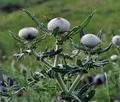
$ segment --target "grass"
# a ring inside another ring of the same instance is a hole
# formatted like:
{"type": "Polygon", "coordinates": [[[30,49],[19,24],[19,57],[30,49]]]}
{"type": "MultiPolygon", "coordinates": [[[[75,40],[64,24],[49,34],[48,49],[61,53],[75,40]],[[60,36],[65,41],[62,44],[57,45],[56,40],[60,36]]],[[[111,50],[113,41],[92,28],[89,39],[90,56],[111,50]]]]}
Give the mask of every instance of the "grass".
{"type": "MultiPolygon", "coordinates": [[[[47,25],[47,22],[46,18],[50,19],[59,16],[64,17],[70,21],[72,26],[71,28],[76,25],[79,25],[84,19],[86,17],[93,11],[96,10],[96,13],[93,19],[90,24],[89,24],[85,30],[86,33],[95,33],[95,34],[101,30],[103,31],[103,46],[104,46],[108,45],[112,38],[112,31],[114,30],[116,35],[120,33],[116,31],[119,30],[120,24],[120,19],[119,21],[120,13],[120,1],[118,0],[69,0],[58,0],[60,1],[54,0],[48,0],[47,2],[40,4],[32,5],[24,9],[27,9],[32,13],[41,21],[47,25]]],[[[9,66],[10,68],[12,54],[18,50],[19,48],[17,42],[13,40],[11,36],[9,34],[9,30],[13,31],[16,35],[21,28],[27,26],[36,26],[34,23],[24,12],[20,11],[16,11],[14,12],[9,14],[1,15],[0,18],[0,48],[1,46],[0,51],[4,51],[4,55],[10,60],[6,60],[3,62],[1,61],[0,65],[10,71],[9,66]],[[3,66],[2,62],[3,63],[5,64],[3,66]]],[[[37,97],[36,99],[32,97],[31,102],[38,102],[38,100],[42,100],[39,102],[43,102],[43,99],[45,102],[49,102],[50,98],[53,93],[52,94],[52,89],[48,89],[50,90],[43,92],[39,92],[41,97],[33,92],[34,94],[33,96],[37,97]],[[51,95],[47,93],[50,91],[51,95]]],[[[96,98],[97,102],[108,102],[108,94],[106,88],[102,87],[98,88],[97,91],[96,98]]],[[[0,3],[1,5],[5,5],[11,3],[15,3],[23,5],[24,3],[29,1],[21,0],[1,0],[0,3]]],[[[117,89],[111,81],[108,83],[110,83],[109,88],[110,86],[109,94],[113,96],[114,97],[120,97],[116,94],[117,89]]],[[[49,38],[49,43],[42,42],[39,46],[39,49],[43,49],[47,46],[49,46],[50,48],[53,43],[53,39],[49,38]],[[46,46],[42,46],[44,43],[46,46]]],[[[27,59],[23,59],[25,60],[17,63],[16,67],[19,68],[22,63],[24,62],[23,66],[24,65],[31,68],[35,65],[34,61],[29,63],[33,64],[29,67],[27,60],[25,63],[24,61],[27,59]]],[[[112,50],[107,53],[108,54],[103,55],[103,57],[108,57],[112,54],[117,53],[116,51],[112,49],[112,50]]],[[[112,72],[114,70],[113,69],[110,64],[104,69],[107,73],[108,72],[110,68],[112,72]]],[[[38,61],[36,67],[40,67],[38,61]]],[[[76,35],[76,41],[80,41],[79,40],[76,35]]],[[[50,80],[49,82],[45,84],[49,84],[50,80]]],[[[117,66],[118,70],[120,69],[117,66]]],[[[65,44],[68,45],[70,44],[65,44]]],[[[52,83],[51,86],[53,85],[52,83]]],[[[20,101],[15,101],[18,102],[20,101]]]]}

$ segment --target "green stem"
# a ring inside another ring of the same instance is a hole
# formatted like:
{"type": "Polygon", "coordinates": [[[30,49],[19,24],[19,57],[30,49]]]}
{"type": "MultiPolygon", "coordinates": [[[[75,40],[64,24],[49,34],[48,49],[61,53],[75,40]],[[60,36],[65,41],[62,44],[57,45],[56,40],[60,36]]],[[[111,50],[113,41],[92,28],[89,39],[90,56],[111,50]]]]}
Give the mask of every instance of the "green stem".
{"type": "Polygon", "coordinates": [[[69,90],[69,93],[72,93],[78,85],[81,79],[81,75],[78,75],[77,77],[71,86],[69,90]]]}
{"type": "Polygon", "coordinates": [[[106,93],[108,97],[108,102],[110,102],[110,96],[109,91],[109,87],[108,78],[106,81],[106,93]]]}
{"type": "MultiPolygon", "coordinates": [[[[107,76],[106,84],[106,88],[104,89],[106,89],[106,93],[108,100],[108,102],[110,102],[110,98],[109,87],[109,81],[108,83],[109,79],[107,78],[110,78],[111,74],[110,72],[109,74],[110,70],[108,73],[109,76],[107,76]]],[[[104,73],[103,67],[102,69],[101,67],[101,72],[104,73]]]]}
{"type": "MultiPolygon", "coordinates": [[[[53,67],[48,61],[44,60],[41,61],[48,67],[51,68],[53,67]]],[[[33,48],[31,51],[34,56],[37,57],[38,55],[38,54],[33,48]]]]}
{"type": "MultiPolygon", "coordinates": [[[[68,91],[67,87],[64,82],[60,74],[61,73],[56,73],[56,78],[62,90],[66,93],[68,93],[68,91]]],[[[55,68],[58,64],[59,59],[59,55],[56,55],[55,58],[54,62],[54,66],[55,68]]],[[[56,41],[56,49],[54,50],[58,50],[60,46],[59,47],[59,43],[58,45],[56,41]]]]}
{"type": "Polygon", "coordinates": [[[47,67],[52,68],[53,67],[50,63],[45,60],[42,60],[42,61],[47,67]]]}
{"type": "MultiPolygon", "coordinates": [[[[69,90],[69,93],[71,93],[75,90],[79,83],[81,79],[81,75],[79,74],[76,78],[72,85],[71,86],[69,90]]],[[[89,55],[87,56],[87,60],[88,62],[91,57],[90,52],[89,55]]]]}

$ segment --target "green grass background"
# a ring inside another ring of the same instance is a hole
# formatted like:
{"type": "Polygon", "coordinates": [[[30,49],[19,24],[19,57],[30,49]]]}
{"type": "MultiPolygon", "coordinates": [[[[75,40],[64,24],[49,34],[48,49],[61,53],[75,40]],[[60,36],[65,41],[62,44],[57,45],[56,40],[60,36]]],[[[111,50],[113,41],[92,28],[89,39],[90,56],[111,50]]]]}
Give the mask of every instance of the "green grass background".
{"type": "MultiPolygon", "coordinates": [[[[63,17],[67,19],[71,22],[71,28],[75,26],[75,25],[79,25],[84,19],[86,17],[93,11],[96,10],[96,13],[92,20],[85,30],[86,33],[93,33],[95,34],[101,30],[103,31],[103,42],[102,44],[104,47],[108,45],[111,41],[113,35],[112,34],[114,30],[115,34],[119,34],[120,22],[120,0],[46,0],[42,2],[44,3],[37,3],[35,4],[35,2],[40,1],[38,0],[8,0],[0,0],[0,6],[11,4],[17,4],[24,5],[24,8],[27,9],[33,14],[42,22],[47,26],[47,22],[46,18],[63,17]],[[34,4],[33,6],[32,3],[34,3],[34,4]]],[[[4,51],[4,54],[6,58],[5,61],[1,60],[0,65],[1,68],[6,70],[9,73],[14,76],[14,75],[18,75],[18,79],[19,77],[19,71],[17,72],[12,70],[12,65],[14,62],[11,55],[19,49],[19,44],[9,35],[9,31],[10,31],[14,32],[17,36],[18,30],[22,28],[28,26],[36,26],[32,20],[23,12],[19,10],[8,14],[4,12],[0,11],[0,51],[4,51]]],[[[14,100],[16,102],[21,102],[21,100],[24,102],[28,102],[27,100],[29,100],[29,102],[49,102],[51,101],[51,96],[53,97],[58,89],[54,89],[48,88],[48,90],[43,92],[39,90],[35,91],[31,89],[29,89],[29,94],[25,95],[25,98],[14,100]],[[28,97],[26,100],[26,95],[28,97]],[[31,97],[28,96],[33,96],[31,97]]],[[[109,98],[111,97],[116,98],[116,97],[120,97],[118,89],[113,83],[110,78],[108,85],[108,86],[99,87],[97,88],[97,92],[95,98],[92,100],[96,100],[98,102],[109,102],[109,98]]],[[[16,66],[19,70],[21,64],[25,66],[26,67],[30,67],[33,71],[33,67],[35,67],[34,69],[40,68],[39,67],[39,63],[34,61],[30,61],[33,59],[29,58],[29,62],[26,62],[27,58],[26,58],[22,61],[18,62],[16,66]]],[[[108,76],[114,77],[114,73],[115,69],[112,66],[112,64],[108,64],[104,69],[108,74],[108,76]]],[[[49,38],[45,43],[45,40],[42,44],[38,44],[40,49],[44,49],[46,47],[41,45],[45,44],[44,45],[51,47],[53,43],[53,39],[49,38]]],[[[106,59],[107,56],[109,58],[111,54],[117,54],[116,50],[111,49],[108,53],[103,55],[106,59]]],[[[47,88],[48,87],[50,83],[51,88],[55,83],[52,79],[52,83],[51,84],[51,80],[46,80],[49,82],[43,81],[47,88]]],[[[79,42],[79,38],[75,37],[76,41],[79,42]]],[[[65,45],[69,48],[68,44],[65,45]]],[[[117,67],[117,70],[119,70],[119,67],[117,67]]],[[[116,83],[118,83],[117,80],[116,83]]]]}

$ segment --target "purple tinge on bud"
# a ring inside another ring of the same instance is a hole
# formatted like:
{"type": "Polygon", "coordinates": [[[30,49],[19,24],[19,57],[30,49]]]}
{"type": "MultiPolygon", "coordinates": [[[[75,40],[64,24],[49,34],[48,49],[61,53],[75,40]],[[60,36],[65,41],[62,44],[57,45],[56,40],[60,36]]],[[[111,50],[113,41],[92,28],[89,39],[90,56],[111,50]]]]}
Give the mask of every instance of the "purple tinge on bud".
{"type": "Polygon", "coordinates": [[[11,86],[15,85],[14,84],[14,80],[12,78],[8,77],[7,82],[8,80],[8,85],[11,86]]]}
{"type": "Polygon", "coordinates": [[[95,76],[94,75],[93,81],[94,85],[101,85],[106,84],[107,77],[105,72],[104,74],[99,74],[95,76]]]}
{"type": "Polygon", "coordinates": [[[87,79],[88,83],[91,83],[89,84],[93,83],[93,77],[92,76],[88,76],[87,79]]]}
{"type": "Polygon", "coordinates": [[[26,28],[23,28],[19,31],[18,36],[22,39],[31,41],[29,40],[31,40],[35,39],[38,34],[38,30],[36,28],[32,27],[24,27],[26,28]]]}
{"type": "Polygon", "coordinates": [[[0,86],[3,86],[4,85],[4,81],[3,76],[4,75],[0,74],[0,86]]]}

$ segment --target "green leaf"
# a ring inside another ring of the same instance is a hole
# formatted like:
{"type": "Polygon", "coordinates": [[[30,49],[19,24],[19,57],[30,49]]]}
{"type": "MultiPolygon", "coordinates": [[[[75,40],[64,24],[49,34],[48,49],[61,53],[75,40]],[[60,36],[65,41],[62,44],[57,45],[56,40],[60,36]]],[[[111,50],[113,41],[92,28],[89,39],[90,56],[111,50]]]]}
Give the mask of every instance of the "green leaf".
{"type": "Polygon", "coordinates": [[[84,69],[82,70],[82,74],[84,74],[88,73],[88,71],[84,69]]]}
{"type": "Polygon", "coordinates": [[[60,73],[64,75],[66,74],[70,74],[75,75],[75,73],[83,73],[81,74],[85,73],[83,74],[88,73],[86,70],[80,67],[72,66],[66,65],[62,65],[63,67],[62,68],[58,66],[56,67],[51,68],[55,71],[55,72],[60,73]]]}
{"type": "Polygon", "coordinates": [[[80,31],[80,40],[85,34],[83,30],[82,28],[80,31]]]}
{"type": "Polygon", "coordinates": [[[112,43],[110,43],[107,47],[101,50],[100,53],[102,53],[106,52],[112,47],[112,43]]]}
{"type": "Polygon", "coordinates": [[[96,11],[93,11],[81,24],[82,25],[80,25],[83,30],[90,22],[94,15],[96,11]]]}
{"type": "Polygon", "coordinates": [[[89,101],[93,98],[95,94],[95,90],[93,90],[89,91],[89,92],[85,98],[85,100],[84,98],[85,102],[87,101],[88,102],[89,101]]]}
{"type": "Polygon", "coordinates": [[[100,30],[97,34],[97,35],[101,40],[102,38],[102,30],[100,30]]]}
{"type": "Polygon", "coordinates": [[[79,98],[79,97],[74,94],[72,94],[72,97],[78,102],[82,102],[79,98]]]}
{"type": "Polygon", "coordinates": [[[84,85],[79,91],[77,96],[79,96],[79,97],[85,93],[87,92],[90,87],[90,85],[88,84],[84,85]]]}
{"type": "Polygon", "coordinates": [[[58,67],[53,67],[55,68],[51,68],[56,72],[57,72],[65,74],[69,71],[65,69],[61,69],[58,67]]]}
{"type": "Polygon", "coordinates": [[[49,32],[44,24],[40,22],[39,21],[36,17],[31,14],[28,10],[24,9],[22,10],[34,21],[39,28],[45,32],[49,33],[49,32]]]}
{"type": "Polygon", "coordinates": [[[79,66],[83,66],[82,63],[83,62],[79,59],[77,59],[76,64],[79,66]]]}
{"type": "Polygon", "coordinates": [[[25,43],[17,37],[15,35],[12,31],[9,31],[9,33],[12,37],[14,39],[20,43],[23,44],[25,43]]]}
{"type": "Polygon", "coordinates": [[[70,31],[69,30],[68,35],[67,33],[63,40],[64,41],[68,40],[72,35],[77,35],[75,34],[80,33],[80,37],[82,37],[84,33],[83,31],[86,26],[88,25],[92,18],[95,13],[95,11],[91,13],[80,25],[75,27],[70,31]]]}
{"type": "Polygon", "coordinates": [[[59,56],[65,58],[66,59],[73,60],[73,58],[67,54],[62,54],[64,53],[58,55],[61,55],[59,56]]]}
{"type": "Polygon", "coordinates": [[[55,37],[58,35],[59,27],[57,27],[53,30],[52,35],[55,37]]]}
{"type": "Polygon", "coordinates": [[[74,34],[74,35],[80,32],[81,28],[80,30],[81,27],[79,26],[74,27],[70,32],[68,32],[69,37],[74,34]]]}

